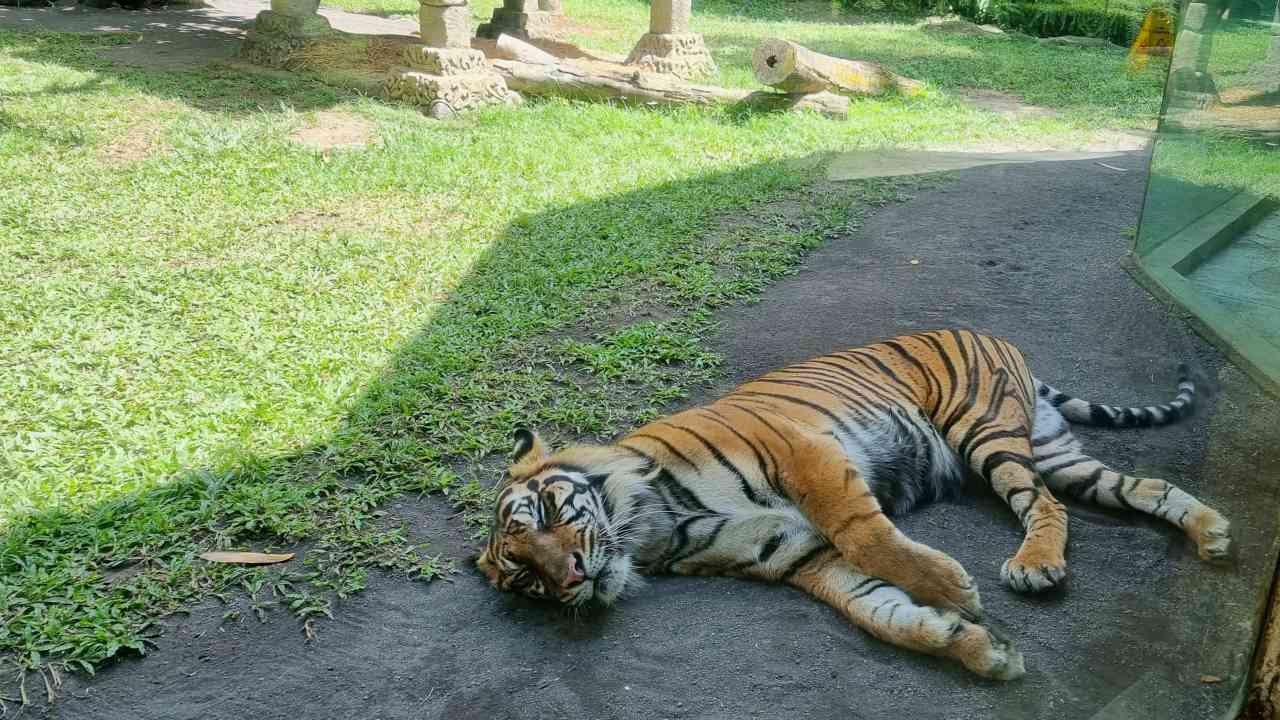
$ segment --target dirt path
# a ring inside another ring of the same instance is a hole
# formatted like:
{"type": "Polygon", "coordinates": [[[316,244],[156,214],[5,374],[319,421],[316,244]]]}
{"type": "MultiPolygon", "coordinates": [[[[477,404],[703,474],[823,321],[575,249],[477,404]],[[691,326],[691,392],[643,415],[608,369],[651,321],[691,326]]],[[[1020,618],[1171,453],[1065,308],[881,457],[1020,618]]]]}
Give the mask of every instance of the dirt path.
{"type": "MultiPolygon", "coordinates": [[[[1144,157],[1133,154],[1107,161],[1130,171],[1111,171],[1091,161],[980,167],[872,215],[859,232],[832,240],[794,277],[772,287],[759,304],[730,310],[719,342],[735,382],[807,355],[912,330],[954,323],[1003,335],[1022,345],[1040,376],[1086,397],[1123,402],[1167,398],[1175,364],[1185,358],[1203,374],[1211,397],[1193,421],[1163,430],[1086,434],[1092,452],[1118,465],[1172,478],[1216,504],[1234,521],[1241,552],[1240,567],[1217,570],[1201,565],[1180,535],[1158,524],[1071,505],[1070,581],[1064,592],[1032,599],[1012,595],[998,584],[999,563],[1019,544],[1017,524],[1006,508],[986,495],[927,508],[902,522],[908,534],[954,553],[978,579],[991,617],[1026,653],[1029,675],[1009,686],[980,681],[954,665],[889,648],[848,625],[827,608],[791,589],[726,579],[661,578],[615,609],[575,621],[561,612],[492,592],[466,563],[452,581],[422,585],[382,576],[317,627],[318,641],[305,644],[296,622],[276,611],[264,625],[251,618],[226,622],[216,602],[168,623],[152,657],[107,666],[96,678],[69,677],[58,705],[34,715],[88,720],[382,718],[480,719],[521,718],[910,718],[917,720],[1009,718],[1215,718],[1226,714],[1245,676],[1255,626],[1253,615],[1275,559],[1276,481],[1280,479],[1277,406],[1133,282],[1120,267],[1143,187],[1144,157]],[[1203,684],[1201,675],[1221,676],[1222,683],[1203,684]]],[[[415,521],[414,533],[452,557],[470,557],[475,548],[438,500],[406,500],[391,509],[415,521]]]]}

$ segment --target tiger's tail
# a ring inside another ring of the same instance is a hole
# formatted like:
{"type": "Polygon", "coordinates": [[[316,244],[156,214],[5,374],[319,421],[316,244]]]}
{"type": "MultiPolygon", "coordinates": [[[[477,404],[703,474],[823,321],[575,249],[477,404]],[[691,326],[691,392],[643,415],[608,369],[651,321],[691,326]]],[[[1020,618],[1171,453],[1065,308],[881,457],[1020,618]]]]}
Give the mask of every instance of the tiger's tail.
{"type": "Polygon", "coordinates": [[[1171,401],[1163,404],[1133,407],[1122,407],[1093,403],[1070,396],[1036,379],[1035,383],[1037,395],[1048,402],[1067,420],[1076,423],[1110,428],[1150,427],[1170,424],[1190,415],[1194,408],[1196,388],[1190,377],[1186,364],[1179,366],[1180,375],[1177,396],[1171,401]]]}
{"type": "Polygon", "coordinates": [[[1037,380],[1037,409],[1032,438],[1035,468],[1051,491],[1115,509],[1137,510],[1165,520],[1183,530],[1196,543],[1201,559],[1215,561],[1228,557],[1231,548],[1230,525],[1219,513],[1188,493],[1162,479],[1136,476],[1114,470],[1084,452],[1081,441],[1069,430],[1068,421],[1115,428],[1166,425],[1187,416],[1193,408],[1195,387],[1183,366],[1176,399],[1168,403],[1143,407],[1119,407],[1091,403],[1068,396],[1037,380]]]}

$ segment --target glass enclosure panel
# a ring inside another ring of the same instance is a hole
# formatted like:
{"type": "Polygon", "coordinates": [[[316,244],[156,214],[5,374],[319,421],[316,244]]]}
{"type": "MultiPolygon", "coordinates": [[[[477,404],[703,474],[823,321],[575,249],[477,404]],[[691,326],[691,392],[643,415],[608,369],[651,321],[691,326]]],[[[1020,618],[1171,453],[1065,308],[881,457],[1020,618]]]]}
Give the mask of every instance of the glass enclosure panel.
{"type": "Polygon", "coordinates": [[[1135,250],[1140,275],[1155,289],[1190,310],[1205,332],[1227,348],[1255,377],[1274,388],[1280,381],[1280,219],[1276,204],[1280,193],[1280,5],[1274,0],[1198,0],[1182,4],[1161,120],[1135,250]]]}

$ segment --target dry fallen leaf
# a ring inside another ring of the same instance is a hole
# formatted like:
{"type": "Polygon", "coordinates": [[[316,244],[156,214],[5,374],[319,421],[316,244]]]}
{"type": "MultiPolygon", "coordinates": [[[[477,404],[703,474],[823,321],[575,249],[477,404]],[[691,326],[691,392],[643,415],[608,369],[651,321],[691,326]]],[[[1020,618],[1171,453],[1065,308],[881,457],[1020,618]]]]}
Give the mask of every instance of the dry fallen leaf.
{"type": "Polygon", "coordinates": [[[1201,675],[1199,680],[1203,683],[1219,683],[1223,681],[1223,678],[1218,676],[1212,675],[1201,675]]]}
{"type": "Polygon", "coordinates": [[[273,564],[288,561],[294,557],[295,553],[275,554],[247,552],[215,551],[202,553],[199,557],[209,562],[222,563],[253,564],[273,564]]]}

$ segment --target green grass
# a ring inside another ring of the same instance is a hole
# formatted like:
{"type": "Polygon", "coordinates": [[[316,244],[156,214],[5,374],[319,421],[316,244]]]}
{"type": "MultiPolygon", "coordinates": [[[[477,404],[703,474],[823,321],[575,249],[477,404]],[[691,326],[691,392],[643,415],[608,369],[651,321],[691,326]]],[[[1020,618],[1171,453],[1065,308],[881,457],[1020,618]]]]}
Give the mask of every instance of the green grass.
{"type": "Polygon", "coordinates": [[[1152,173],[1196,186],[1247,192],[1260,196],[1280,197],[1280,156],[1273,147],[1267,147],[1258,141],[1210,133],[1170,133],[1159,138],[1151,169],[1152,173]]]}
{"type": "MultiPolygon", "coordinates": [[[[745,57],[758,36],[784,34],[825,50],[881,59],[931,84],[925,98],[857,101],[847,123],[807,114],[741,115],[714,109],[641,110],[555,101],[480,112],[445,122],[331,88],[306,77],[222,68],[171,73],[112,67],[95,50],[127,38],[0,32],[0,288],[0,534],[0,655],[19,668],[92,667],[124,651],[145,651],[151,619],[212,594],[243,593],[257,612],[279,606],[308,622],[365,584],[370,567],[430,580],[451,566],[381,507],[402,493],[442,493],[473,517],[489,502],[481,462],[507,450],[509,432],[518,425],[543,426],[552,438],[606,437],[659,413],[714,376],[718,358],[704,345],[717,306],[750,299],[825,237],[853,226],[865,208],[896,197],[902,182],[818,185],[813,155],[859,147],[1031,142],[1073,147],[1103,128],[1149,124],[1160,79],[1124,75],[1123,55],[1044,49],[1023,41],[935,40],[903,25],[819,23],[826,6],[811,5],[813,20],[778,22],[762,4],[753,17],[703,13],[726,82],[746,83],[745,57]],[[377,143],[352,151],[318,152],[288,139],[323,110],[367,122],[377,143]],[[1063,111],[1061,118],[1011,119],[964,105],[951,90],[967,84],[1016,92],[1063,111]],[[201,562],[202,549],[298,549],[305,558],[279,569],[244,569],[201,562]],[[783,213],[779,198],[801,199],[803,217],[783,213]]],[[[607,28],[644,26],[643,5],[569,3],[570,13],[605,28],[599,44],[627,45],[607,28]]]]}
{"type": "MultiPolygon", "coordinates": [[[[1273,87],[1280,79],[1264,63],[1273,37],[1269,23],[1247,21],[1225,23],[1215,32],[1208,70],[1226,104],[1206,113],[1192,113],[1197,118],[1196,131],[1162,133],[1157,142],[1151,170],[1153,174],[1194,186],[1249,192],[1259,196],[1280,197],[1280,153],[1262,139],[1234,135],[1230,124],[1247,120],[1259,128],[1274,127],[1275,97],[1263,95],[1241,103],[1240,96],[1259,95],[1259,89],[1273,87]]],[[[1178,120],[1184,111],[1175,108],[1170,111],[1170,119],[1178,120]]]]}
{"type": "MultiPolygon", "coordinates": [[[[1128,75],[1114,52],[1073,48],[1044,48],[1027,38],[991,39],[933,35],[919,31],[913,18],[870,21],[833,11],[829,3],[793,0],[788,2],[738,2],[715,0],[697,3],[692,28],[703,35],[720,70],[709,82],[732,87],[759,88],[750,69],[750,53],[766,37],[784,37],[826,54],[880,62],[896,72],[928,82],[937,91],[924,103],[912,103],[909,110],[916,115],[933,115],[945,126],[961,109],[955,101],[955,91],[964,87],[989,88],[1018,94],[1029,102],[1062,110],[1063,117],[1043,132],[1059,132],[1061,124],[1080,131],[1093,127],[1147,125],[1158,108],[1163,66],[1159,63],[1137,76],[1128,75]]],[[[568,39],[585,46],[626,54],[648,27],[649,4],[635,0],[566,0],[563,9],[572,23],[568,39]]],[[[417,0],[337,0],[328,4],[348,10],[390,13],[417,13],[417,0]]],[[[498,0],[480,0],[470,4],[475,24],[487,20],[498,0]]],[[[930,132],[946,132],[941,126],[930,132]]]]}
{"type": "MultiPolygon", "coordinates": [[[[1224,23],[1215,31],[1209,62],[1209,71],[1221,90],[1236,84],[1262,79],[1255,76],[1258,67],[1265,59],[1273,37],[1273,32],[1270,23],[1245,21],[1224,23]]],[[[1274,82],[1276,78],[1266,78],[1274,82]]]]}

